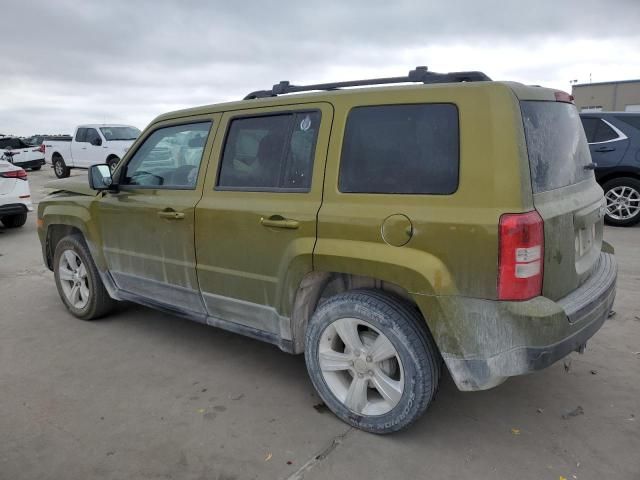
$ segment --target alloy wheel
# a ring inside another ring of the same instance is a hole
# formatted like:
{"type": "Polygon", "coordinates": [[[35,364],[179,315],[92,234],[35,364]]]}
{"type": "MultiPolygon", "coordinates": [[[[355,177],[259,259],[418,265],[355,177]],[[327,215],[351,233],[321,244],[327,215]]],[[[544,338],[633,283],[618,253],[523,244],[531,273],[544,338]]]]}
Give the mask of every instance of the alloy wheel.
{"type": "Polygon", "coordinates": [[[404,391],[404,373],[399,354],[387,336],[366,321],[354,318],[340,318],[327,326],[321,336],[318,351],[319,363],[325,382],[333,394],[351,411],[360,415],[382,415],[388,413],[399,403],[404,391]]]}
{"type": "Polygon", "coordinates": [[[81,309],[85,307],[89,301],[91,292],[90,291],[88,277],[86,268],[81,259],[73,250],[65,250],[60,257],[58,267],[58,275],[63,292],[68,302],[76,309],[81,309]]]}
{"type": "Polygon", "coordinates": [[[634,217],[640,213],[640,194],[635,188],[628,186],[616,186],[607,191],[605,196],[606,200],[607,215],[614,220],[628,220],[634,217]]]}

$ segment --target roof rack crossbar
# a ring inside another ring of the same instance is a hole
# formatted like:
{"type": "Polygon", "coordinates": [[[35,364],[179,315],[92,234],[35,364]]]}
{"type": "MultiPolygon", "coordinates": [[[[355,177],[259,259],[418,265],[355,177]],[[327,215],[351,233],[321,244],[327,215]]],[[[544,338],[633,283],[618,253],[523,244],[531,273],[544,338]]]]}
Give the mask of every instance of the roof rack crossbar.
{"type": "Polygon", "coordinates": [[[406,76],[402,77],[391,77],[348,81],[307,85],[293,85],[288,81],[283,81],[273,86],[271,90],[261,90],[252,92],[244,97],[245,100],[272,97],[283,94],[296,93],[310,91],[329,91],[347,87],[351,87],[403,83],[422,83],[427,84],[461,82],[486,81],[492,81],[484,72],[476,71],[440,73],[428,71],[427,66],[418,66],[406,76]]]}

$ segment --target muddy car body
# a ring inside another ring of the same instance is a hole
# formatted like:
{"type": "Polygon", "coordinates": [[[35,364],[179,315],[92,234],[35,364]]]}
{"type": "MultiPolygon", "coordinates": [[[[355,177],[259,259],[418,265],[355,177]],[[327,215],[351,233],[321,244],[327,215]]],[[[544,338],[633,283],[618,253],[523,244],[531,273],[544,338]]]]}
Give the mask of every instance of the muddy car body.
{"type": "Polygon", "coordinates": [[[305,353],[310,376],[321,397],[340,418],[364,430],[385,433],[403,428],[420,416],[436,393],[442,359],[460,390],[491,389],[509,377],[544,368],[575,350],[580,350],[606,319],[615,295],[616,266],[611,246],[603,241],[603,192],[594,179],[589,152],[577,112],[566,94],[549,89],[456,74],[437,75],[418,69],[402,80],[425,84],[337,90],[341,83],[316,93],[288,94],[298,91],[284,83],[241,101],[168,113],[152,121],[111,175],[105,166],[91,167],[89,189],[86,180],[54,184],[55,192],[38,204],[39,232],[45,262],[54,272],[64,305],[79,318],[91,319],[106,313],[114,300],[130,300],[269,342],[288,352],[305,353]],[[158,162],[158,148],[180,144],[184,150],[171,150],[175,164],[158,162]]]}

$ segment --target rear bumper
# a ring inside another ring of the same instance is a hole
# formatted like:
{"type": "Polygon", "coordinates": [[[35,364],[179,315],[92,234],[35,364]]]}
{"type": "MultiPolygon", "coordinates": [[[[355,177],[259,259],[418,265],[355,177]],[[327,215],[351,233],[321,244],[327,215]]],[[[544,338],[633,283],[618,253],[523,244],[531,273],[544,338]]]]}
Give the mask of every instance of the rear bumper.
{"type": "Polygon", "coordinates": [[[16,161],[13,164],[22,168],[32,168],[41,166],[45,165],[45,161],[43,157],[42,159],[32,160],[26,161],[24,162],[16,161]]]}
{"type": "Polygon", "coordinates": [[[29,209],[26,204],[18,203],[13,203],[11,204],[0,205],[0,217],[10,215],[14,215],[28,213],[29,209]]]}
{"type": "MultiPolygon", "coordinates": [[[[574,351],[582,351],[588,341],[600,328],[608,316],[615,298],[617,267],[614,255],[602,252],[592,275],[584,284],[567,296],[555,302],[541,296],[526,302],[501,302],[471,299],[464,300],[462,328],[458,328],[459,335],[447,352],[445,347],[443,357],[457,385],[460,390],[481,390],[491,388],[503,382],[507,377],[520,375],[545,368],[574,351]]],[[[457,313],[462,312],[458,304],[457,313]]]]}

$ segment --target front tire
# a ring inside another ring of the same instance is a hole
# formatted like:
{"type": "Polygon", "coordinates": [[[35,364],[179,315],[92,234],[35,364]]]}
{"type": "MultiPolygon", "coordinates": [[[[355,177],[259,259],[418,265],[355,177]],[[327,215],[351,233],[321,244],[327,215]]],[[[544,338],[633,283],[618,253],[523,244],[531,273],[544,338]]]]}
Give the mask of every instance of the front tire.
{"type": "Polygon", "coordinates": [[[116,303],[109,295],[104,286],[86,245],[79,236],[72,235],[64,238],[57,244],[54,256],[54,276],[59,294],[67,309],[76,317],[85,320],[91,320],[99,318],[107,314],[115,307],[116,303]]]}
{"type": "Polygon", "coordinates": [[[26,223],[27,219],[27,213],[18,214],[3,216],[1,219],[3,225],[7,228],[17,228],[22,226],[26,223]]]}
{"type": "Polygon", "coordinates": [[[60,179],[69,177],[70,173],[70,168],[66,166],[65,162],[61,156],[56,156],[53,160],[53,167],[56,177],[60,179]]]}
{"type": "Polygon", "coordinates": [[[440,376],[440,362],[437,349],[418,311],[401,299],[381,291],[371,290],[355,290],[336,295],[320,305],[312,317],[306,334],[305,357],[308,371],[315,388],[327,406],[343,421],[355,427],[372,433],[385,434],[406,428],[423,414],[435,396],[440,376]]]}

